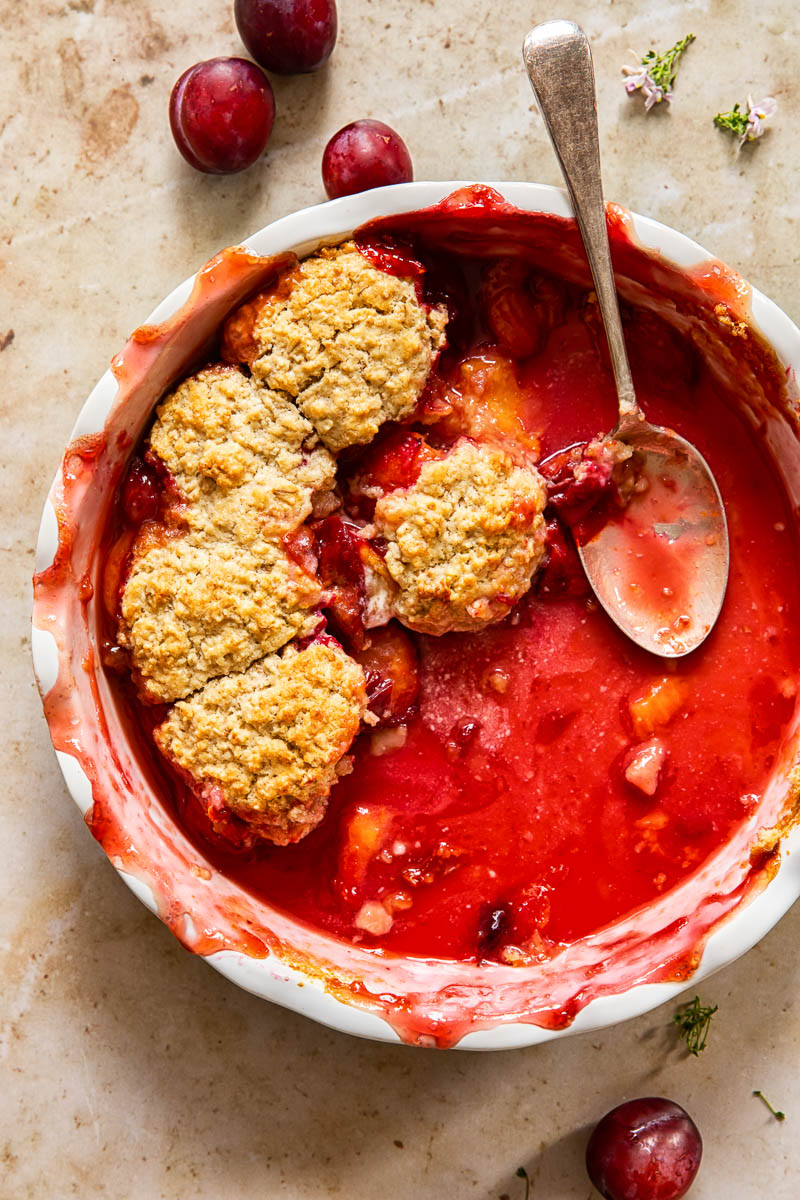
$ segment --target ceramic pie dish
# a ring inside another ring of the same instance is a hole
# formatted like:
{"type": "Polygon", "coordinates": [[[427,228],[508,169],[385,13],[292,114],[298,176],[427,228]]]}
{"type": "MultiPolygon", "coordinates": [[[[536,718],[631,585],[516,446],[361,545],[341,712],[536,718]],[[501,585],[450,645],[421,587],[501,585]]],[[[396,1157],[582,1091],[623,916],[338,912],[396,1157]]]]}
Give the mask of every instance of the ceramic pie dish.
{"type": "MultiPolygon", "coordinates": [[[[782,312],[687,238],[655,222],[613,210],[615,265],[644,379],[658,367],[654,398],[675,422],[705,419],[713,459],[715,432],[725,420],[727,462],[711,464],[727,483],[740,559],[721,631],[686,674],[671,675],[581,631],[601,620],[581,593],[551,617],[555,544],[531,558],[531,598],[504,595],[480,617],[490,632],[442,624],[397,598],[394,615],[412,631],[423,674],[420,710],[378,746],[369,727],[359,737],[354,773],[335,784],[328,815],[316,807],[309,841],[269,851],[257,871],[204,842],[170,803],[144,727],[120,689],[102,612],[107,527],[124,472],[160,400],[203,361],[216,358],[221,325],[302,258],[381,218],[359,245],[390,274],[413,275],[416,252],[444,271],[485,272],[462,294],[499,298],[493,341],[456,331],[452,284],[441,285],[427,307],[449,304],[450,374],[412,435],[448,464],[473,450],[437,439],[469,377],[520,395],[526,445],[547,474],[550,503],[560,494],[558,450],[595,434],[604,399],[588,400],[587,365],[597,359],[590,291],[564,194],[540,185],[418,183],[343,199],[285,217],[214,260],[162,302],[97,385],[82,410],[45,508],[37,547],[33,642],[36,675],[65,781],[94,833],[129,886],[189,946],[241,987],[343,1030],[367,1037],[479,1049],[521,1046],[622,1021],[651,1008],[744,953],[778,920],[800,891],[794,844],[797,754],[794,517],[800,486],[795,370],[800,357],[800,333],[782,312]],[[520,256],[543,284],[551,324],[546,374],[522,368],[508,347],[506,276],[485,280],[486,263],[520,256]],[[511,741],[526,742],[522,679],[535,706],[542,697],[524,671],[551,644],[548,702],[536,715],[536,778],[511,741]],[[590,407],[549,444],[532,410],[552,403],[570,362],[575,403],[590,407]],[[422,788],[428,771],[436,840],[428,845],[417,800],[400,800],[395,772],[422,788]],[[353,892],[352,917],[326,892],[311,909],[300,894],[339,863],[335,892],[353,892]],[[566,831],[535,881],[525,875],[541,830],[560,825],[566,831]],[[438,759],[420,747],[445,712],[452,725],[438,759]],[[370,843],[375,860],[354,870],[346,849],[370,843]],[[460,777],[461,806],[443,804],[450,774],[460,777]],[[579,742],[590,746],[589,765],[570,775],[579,742]],[[606,727],[607,690],[626,712],[606,727]],[[526,831],[530,784],[543,803],[526,831]],[[483,655],[487,687],[473,685],[474,662],[483,655]],[[694,791],[680,783],[681,764],[691,761],[694,791]],[[334,829],[343,831],[345,849],[326,850],[334,829]],[[590,665],[607,652],[623,672],[590,665]],[[620,741],[609,753],[600,748],[607,731],[620,741]],[[703,784],[722,800],[704,808],[703,784]],[[724,396],[742,411],[727,419],[724,396]],[[564,678],[564,645],[573,670],[564,678]]],[[[352,448],[310,411],[333,453],[343,489],[352,448]]]]}

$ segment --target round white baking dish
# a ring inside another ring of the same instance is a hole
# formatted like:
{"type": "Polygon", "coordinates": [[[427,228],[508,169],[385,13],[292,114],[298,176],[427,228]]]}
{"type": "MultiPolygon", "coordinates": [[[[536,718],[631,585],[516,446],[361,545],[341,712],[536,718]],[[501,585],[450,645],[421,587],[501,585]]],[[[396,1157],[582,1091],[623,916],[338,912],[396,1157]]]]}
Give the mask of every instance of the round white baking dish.
{"type": "MultiPolygon", "coordinates": [[[[273,255],[287,250],[306,255],[326,240],[339,240],[370,219],[434,205],[463,184],[451,181],[404,184],[344,198],[299,211],[270,224],[245,240],[244,247],[258,255],[273,255]]],[[[238,952],[222,951],[208,955],[208,962],[234,983],[258,995],[336,1029],[367,1038],[398,1042],[398,1035],[381,1016],[338,1000],[317,979],[312,979],[273,956],[257,959],[238,952]]],[[[781,866],[768,886],[711,933],[692,981],[693,985],[738,958],[764,936],[800,895],[800,855],[791,852],[800,846],[800,829],[794,829],[783,841],[781,866]]],[[[554,1030],[527,1023],[511,1023],[469,1033],[457,1044],[459,1048],[481,1050],[521,1047],[596,1029],[635,1017],[678,995],[688,986],[686,982],[647,984],[591,1001],[567,1028],[554,1030]]],[[[774,303],[753,288],[749,302],[754,323],[771,344],[788,373],[800,373],[800,331],[774,303]]],[[[694,241],[653,219],[632,214],[635,234],[643,246],[656,251],[681,267],[712,260],[712,256],[694,241]]],[[[566,193],[546,185],[513,182],[490,184],[519,209],[571,216],[566,193]]],[[[117,392],[117,380],[108,370],[90,394],[75,423],[71,438],[101,432],[117,392]]],[[[43,697],[54,684],[60,664],[55,639],[34,625],[32,636],[34,670],[43,697]]],[[[92,805],[91,784],[75,758],[60,751],[57,756],[68,789],[84,816],[92,805]]],[[[57,548],[58,531],[54,508],[49,497],[45,504],[36,551],[37,572],[51,565],[57,548]]],[[[182,306],[192,291],[194,275],[169,294],[147,318],[148,325],[164,321],[182,306]]],[[[138,879],[120,870],[119,874],[148,908],[158,910],[151,890],[138,879]]]]}

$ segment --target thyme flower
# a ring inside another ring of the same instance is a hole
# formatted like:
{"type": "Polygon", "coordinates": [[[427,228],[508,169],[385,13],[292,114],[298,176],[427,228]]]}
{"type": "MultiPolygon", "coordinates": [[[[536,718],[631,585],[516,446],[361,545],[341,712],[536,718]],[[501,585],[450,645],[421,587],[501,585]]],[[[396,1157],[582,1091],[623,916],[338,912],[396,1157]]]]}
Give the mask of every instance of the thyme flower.
{"type": "Polygon", "coordinates": [[[639,68],[625,65],[622,69],[628,76],[624,85],[629,95],[637,90],[641,89],[645,102],[645,110],[649,111],[655,104],[665,100],[670,103],[672,99],[672,91],[656,84],[652,77],[645,68],[639,68]]]}
{"type": "Polygon", "coordinates": [[[689,34],[663,54],[658,54],[652,50],[642,57],[636,66],[623,65],[622,72],[627,77],[623,85],[630,96],[640,89],[645,101],[645,110],[649,111],[654,105],[665,100],[670,104],[673,97],[673,88],[680,56],[695,38],[695,34],[689,34]]]}
{"type": "Polygon", "coordinates": [[[748,96],[746,110],[742,109],[737,102],[729,112],[716,114],[713,119],[715,126],[733,132],[739,136],[739,145],[756,140],[763,135],[767,121],[774,117],[777,110],[777,101],[772,97],[767,97],[760,101],[753,101],[752,96],[748,96]]]}

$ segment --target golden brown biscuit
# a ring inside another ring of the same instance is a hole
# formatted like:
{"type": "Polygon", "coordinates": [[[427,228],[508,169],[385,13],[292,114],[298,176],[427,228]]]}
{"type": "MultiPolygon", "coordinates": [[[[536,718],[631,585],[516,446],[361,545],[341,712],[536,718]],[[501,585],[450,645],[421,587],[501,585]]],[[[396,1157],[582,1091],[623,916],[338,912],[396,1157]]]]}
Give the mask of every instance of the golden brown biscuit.
{"type": "Polygon", "coordinates": [[[418,301],[413,281],[381,272],[350,243],[324,249],[301,262],[276,287],[238,311],[227,324],[222,353],[231,361],[249,361],[254,376],[267,386],[291,395],[329,449],[335,452],[353,444],[370,442],[383,422],[405,417],[414,407],[436,357],[442,347],[447,316],[443,308],[426,309],[418,301]]]}
{"type": "Polygon", "coordinates": [[[365,681],[361,668],[336,643],[315,642],[301,651],[292,646],[260,660],[242,673],[215,680],[190,699],[178,702],[154,735],[162,752],[193,778],[198,793],[211,812],[224,808],[248,823],[256,834],[282,845],[301,839],[317,825],[325,813],[328,797],[366,709],[365,681]]]}
{"type": "Polygon", "coordinates": [[[235,367],[220,364],[205,369],[187,378],[159,404],[149,439],[150,448],[168,468],[182,497],[188,502],[184,517],[190,528],[234,531],[255,524],[262,534],[277,535],[299,525],[311,512],[315,501],[333,487],[336,463],[320,444],[312,427],[287,397],[268,390],[235,367]]]}
{"type": "Polygon", "coordinates": [[[144,699],[166,702],[189,694],[216,676],[245,669],[256,659],[281,647],[294,637],[310,634],[318,624],[319,584],[288,557],[278,542],[261,541],[256,552],[234,540],[212,539],[192,531],[185,536],[168,538],[135,554],[122,596],[118,641],[130,651],[132,665],[144,699]]]}
{"type": "Polygon", "coordinates": [[[475,630],[502,618],[527,589],[543,554],[545,533],[542,512],[547,498],[544,483],[535,468],[517,466],[503,450],[461,439],[446,457],[424,463],[414,486],[389,493],[376,502],[374,527],[388,542],[385,559],[386,568],[399,589],[393,600],[395,615],[410,628],[429,634],[475,630]]]}

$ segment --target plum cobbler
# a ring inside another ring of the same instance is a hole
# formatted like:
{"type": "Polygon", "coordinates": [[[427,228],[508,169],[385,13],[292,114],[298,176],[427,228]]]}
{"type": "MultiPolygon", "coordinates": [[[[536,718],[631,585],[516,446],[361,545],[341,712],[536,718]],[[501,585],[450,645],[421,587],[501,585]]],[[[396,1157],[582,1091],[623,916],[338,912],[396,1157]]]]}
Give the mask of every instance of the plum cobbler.
{"type": "MultiPolygon", "coordinates": [[[[800,664],[800,598],[791,505],[738,400],[768,378],[754,335],[735,337],[727,303],[645,256],[619,231],[613,245],[637,283],[621,306],[637,392],[652,421],[677,429],[701,449],[721,486],[731,533],[731,580],[720,620],[703,647],[679,662],[659,660],[625,639],[593,600],[575,548],[640,488],[635,454],[599,432],[614,423],[615,393],[597,309],[571,224],[549,215],[520,213],[476,188],[434,211],[388,218],[300,261],[285,255],[260,293],[241,289],[204,352],[164,393],[129,462],[103,537],[107,659],[154,778],[182,834],[227,882],[325,936],[397,954],[508,967],[544,965],[605,928],[668,897],[752,822],[787,740],[800,664]],[[663,306],[638,302],[672,288],[663,306]]],[[[778,835],[760,840],[762,859],[778,835]]]]}

